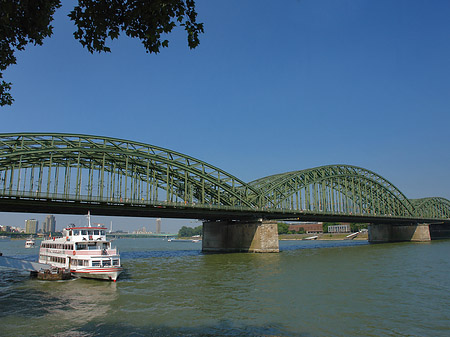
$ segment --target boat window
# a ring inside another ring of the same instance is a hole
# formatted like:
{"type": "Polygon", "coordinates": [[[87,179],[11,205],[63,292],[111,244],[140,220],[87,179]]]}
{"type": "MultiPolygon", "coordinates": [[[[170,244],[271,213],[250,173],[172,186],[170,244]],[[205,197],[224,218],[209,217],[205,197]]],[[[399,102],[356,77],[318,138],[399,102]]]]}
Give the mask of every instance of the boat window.
{"type": "Polygon", "coordinates": [[[103,266],[111,266],[111,261],[109,260],[103,260],[103,266]]]}
{"type": "Polygon", "coordinates": [[[94,230],[94,235],[99,235],[99,230],[94,230]]]}
{"type": "Polygon", "coordinates": [[[88,235],[93,235],[93,230],[89,230],[88,233],[88,235]]]}
{"type": "Polygon", "coordinates": [[[113,261],[113,265],[115,266],[119,265],[119,260],[118,259],[114,259],[113,261]]]}
{"type": "Polygon", "coordinates": [[[94,261],[92,261],[92,266],[100,266],[100,261],[98,260],[94,261]]]}
{"type": "Polygon", "coordinates": [[[87,248],[85,243],[78,243],[76,244],[77,250],[82,250],[87,248]]]}
{"type": "Polygon", "coordinates": [[[79,230],[73,230],[73,234],[75,235],[79,235],[79,230]]]}
{"type": "Polygon", "coordinates": [[[87,233],[89,232],[86,230],[81,230],[81,235],[89,235],[87,233]]]}
{"type": "Polygon", "coordinates": [[[98,249],[96,243],[89,243],[88,245],[88,249],[90,250],[94,250],[98,249]]]}
{"type": "Polygon", "coordinates": [[[69,236],[72,236],[72,231],[69,231],[69,236]]]}
{"type": "Polygon", "coordinates": [[[103,230],[100,231],[101,235],[105,235],[105,231],[103,230]]]}

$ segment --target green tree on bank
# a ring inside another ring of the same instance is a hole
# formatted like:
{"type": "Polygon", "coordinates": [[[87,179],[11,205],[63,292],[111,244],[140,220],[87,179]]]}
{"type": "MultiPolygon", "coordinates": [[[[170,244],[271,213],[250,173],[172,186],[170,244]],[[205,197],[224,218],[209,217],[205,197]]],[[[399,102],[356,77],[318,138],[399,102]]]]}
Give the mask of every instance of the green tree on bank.
{"type": "Polygon", "coordinates": [[[304,229],[300,229],[299,231],[291,230],[289,230],[289,224],[283,222],[279,222],[277,223],[278,227],[278,234],[301,234],[305,233],[304,229]]]}
{"type": "Polygon", "coordinates": [[[198,235],[202,235],[202,225],[200,225],[194,228],[185,226],[181,227],[181,228],[178,233],[178,237],[192,237],[198,235]]]}
{"type": "MultiPolygon", "coordinates": [[[[200,42],[198,37],[203,31],[203,23],[196,23],[195,0],[161,0],[157,1],[103,0],[79,0],[77,5],[67,16],[75,23],[76,29],[73,35],[90,53],[110,52],[110,48],[106,45],[106,41],[117,39],[122,32],[130,37],[140,39],[147,53],[158,53],[161,48],[168,47],[169,41],[163,38],[177,26],[182,26],[187,34],[188,46],[192,49],[198,46],[200,42]]],[[[45,38],[51,36],[53,32],[52,22],[55,11],[61,7],[61,0],[0,0],[0,106],[11,105],[14,100],[9,92],[12,84],[2,80],[4,71],[11,65],[16,63],[15,51],[24,50],[27,44],[42,45],[45,38]]]]}

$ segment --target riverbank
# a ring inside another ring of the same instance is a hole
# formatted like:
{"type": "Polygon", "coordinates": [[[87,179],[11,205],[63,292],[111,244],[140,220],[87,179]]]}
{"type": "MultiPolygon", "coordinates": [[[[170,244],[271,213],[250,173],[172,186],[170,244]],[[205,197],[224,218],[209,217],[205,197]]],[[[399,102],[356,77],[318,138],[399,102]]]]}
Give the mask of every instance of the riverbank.
{"type": "MultiPolygon", "coordinates": [[[[279,240],[303,240],[309,237],[315,236],[317,235],[317,240],[345,240],[347,235],[349,235],[349,233],[322,233],[324,234],[280,234],[279,236],[279,240]]],[[[368,240],[368,234],[366,233],[360,233],[357,237],[352,240],[368,240]]]]}

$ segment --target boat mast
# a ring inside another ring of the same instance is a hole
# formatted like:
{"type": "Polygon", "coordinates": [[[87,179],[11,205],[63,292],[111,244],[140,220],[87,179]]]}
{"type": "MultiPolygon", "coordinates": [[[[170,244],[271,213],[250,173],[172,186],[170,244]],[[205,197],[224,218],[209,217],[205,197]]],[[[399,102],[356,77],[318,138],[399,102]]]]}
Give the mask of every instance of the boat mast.
{"type": "Polygon", "coordinates": [[[88,223],[88,227],[91,227],[90,212],[89,210],[87,215],[88,223]]]}

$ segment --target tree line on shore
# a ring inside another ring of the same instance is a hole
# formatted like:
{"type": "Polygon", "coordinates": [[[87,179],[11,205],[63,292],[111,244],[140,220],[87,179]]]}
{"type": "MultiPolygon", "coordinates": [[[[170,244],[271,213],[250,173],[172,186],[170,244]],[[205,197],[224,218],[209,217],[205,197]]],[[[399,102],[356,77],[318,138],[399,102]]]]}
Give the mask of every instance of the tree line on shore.
{"type": "Polygon", "coordinates": [[[202,225],[200,225],[194,228],[185,226],[181,227],[178,233],[178,237],[192,237],[198,235],[202,235],[202,225]]]}
{"type": "MultiPolygon", "coordinates": [[[[198,235],[202,235],[202,224],[194,228],[185,226],[182,226],[178,233],[178,237],[192,237],[198,235]]],[[[293,230],[289,230],[289,224],[282,222],[278,222],[278,234],[305,234],[305,229],[301,228],[297,231],[293,230]]],[[[364,228],[367,228],[367,224],[363,224],[351,223],[350,226],[352,232],[356,232],[364,228]]],[[[323,232],[328,234],[328,227],[332,225],[337,225],[342,224],[337,222],[324,222],[323,225],[323,232]]]]}
{"type": "MultiPolygon", "coordinates": [[[[293,230],[289,230],[289,224],[287,223],[282,222],[278,222],[278,234],[305,234],[305,229],[301,228],[297,231],[293,230]]],[[[356,232],[361,230],[362,229],[367,229],[367,224],[350,223],[350,228],[351,232],[356,232]]],[[[328,233],[328,227],[334,225],[341,225],[341,223],[339,222],[324,222],[323,225],[323,233],[328,233]]]]}

